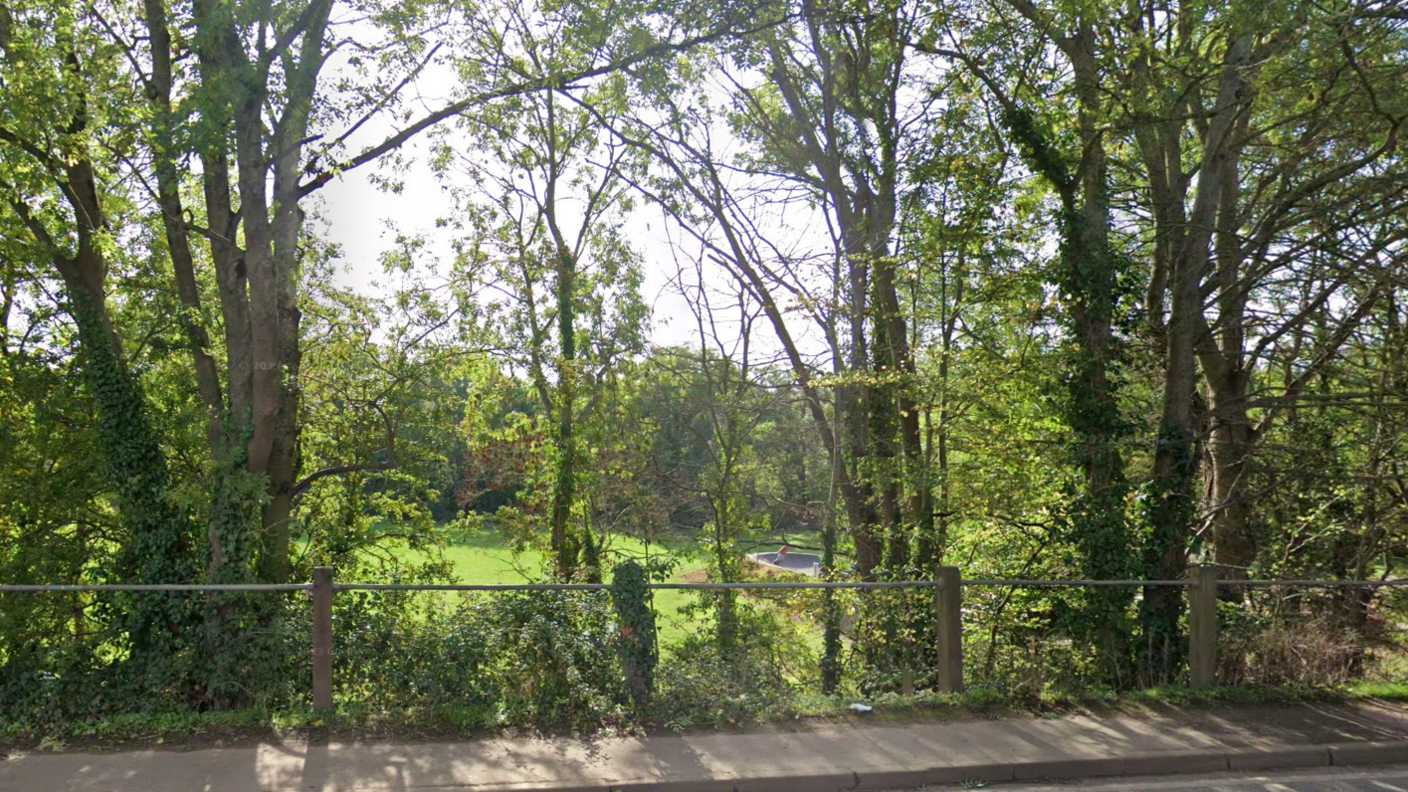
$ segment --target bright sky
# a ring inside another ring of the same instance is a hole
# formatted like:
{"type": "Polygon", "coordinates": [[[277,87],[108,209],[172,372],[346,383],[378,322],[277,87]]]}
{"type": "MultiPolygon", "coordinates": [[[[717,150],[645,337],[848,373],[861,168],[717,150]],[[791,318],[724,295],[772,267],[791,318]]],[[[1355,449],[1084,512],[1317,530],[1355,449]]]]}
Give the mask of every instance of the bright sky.
{"type": "MultiPolygon", "coordinates": [[[[435,223],[455,210],[445,185],[433,173],[427,161],[428,146],[424,136],[406,147],[409,167],[394,176],[405,185],[400,194],[385,191],[376,184],[377,165],[369,165],[343,174],[317,193],[323,234],[342,248],[340,283],[369,295],[380,294],[386,280],[380,258],[395,246],[398,234],[426,236],[431,251],[448,260],[453,231],[435,223]]],[[[664,218],[659,208],[642,201],[626,221],[627,236],[642,259],[644,278],[641,296],[652,309],[650,340],[657,345],[698,345],[699,335],[694,315],[675,283],[681,266],[690,268],[688,285],[693,286],[692,256],[697,250],[697,243],[664,218]]],[[[814,213],[792,207],[787,218],[766,219],[755,215],[755,221],[765,226],[774,245],[803,250],[829,245],[825,223],[814,213]]],[[[706,266],[705,281],[719,303],[717,320],[721,333],[737,332],[736,310],[729,310],[736,289],[730,276],[719,266],[706,266]]],[[[821,355],[826,346],[811,324],[798,316],[789,325],[805,353],[821,355]]],[[[753,335],[753,355],[771,356],[777,352],[772,328],[759,320],[753,335]]],[[[450,177],[464,181],[472,177],[460,172],[450,177]]],[[[427,99],[427,110],[439,104],[427,99]]],[[[375,142],[371,132],[365,142],[375,142]]],[[[384,136],[385,129],[373,132],[384,136]]]]}
{"type": "MultiPolygon", "coordinates": [[[[453,231],[435,224],[455,209],[445,185],[433,173],[428,161],[429,133],[423,133],[402,149],[409,166],[394,176],[405,185],[399,194],[384,191],[376,183],[376,174],[389,175],[385,165],[370,164],[341,175],[318,192],[319,212],[323,234],[342,248],[340,283],[370,295],[378,294],[385,280],[380,258],[395,245],[398,234],[425,236],[433,253],[448,261],[453,231]]],[[[699,341],[694,315],[674,282],[681,266],[692,269],[692,254],[697,252],[697,242],[679,247],[686,239],[680,229],[664,218],[659,208],[638,200],[636,211],[626,221],[626,231],[633,247],[641,256],[644,276],[641,297],[653,310],[650,339],[658,345],[697,345],[699,341]]],[[[794,205],[773,218],[761,211],[752,218],[782,252],[811,251],[829,248],[829,234],[818,213],[794,205]]],[[[407,87],[417,116],[445,106],[453,95],[454,77],[432,65],[407,87]]],[[[382,141],[395,131],[386,118],[372,120],[347,140],[350,152],[382,141]]],[[[704,276],[710,292],[732,304],[736,289],[730,276],[719,266],[708,266],[704,276]]],[[[826,348],[818,332],[813,335],[811,324],[798,316],[789,324],[804,351],[819,354],[826,348]]],[[[760,322],[754,333],[754,354],[771,355],[776,342],[771,328],[760,322]]],[[[724,123],[709,133],[721,143],[716,150],[728,151],[737,144],[724,123]]],[[[738,326],[736,311],[721,310],[718,317],[721,332],[738,326]]],[[[451,176],[464,188],[472,177],[460,171],[451,176]]],[[[719,101],[727,103],[727,91],[720,86],[719,101]]],[[[329,70],[336,75],[341,64],[333,63],[329,70]]]]}
{"type": "MultiPolygon", "coordinates": [[[[397,234],[423,234],[432,241],[430,247],[447,255],[450,231],[436,227],[436,220],[453,210],[444,186],[433,174],[425,161],[423,145],[410,146],[415,161],[403,176],[405,188],[399,195],[384,191],[372,182],[376,169],[370,166],[344,174],[321,190],[321,212],[329,239],[343,248],[341,283],[369,294],[378,294],[383,277],[380,257],[394,246],[397,234]]],[[[696,334],[687,304],[670,283],[676,272],[671,247],[658,211],[648,207],[635,212],[628,225],[635,248],[643,254],[645,279],[642,296],[654,309],[652,340],[660,344],[695,343],[696,334]]]]}

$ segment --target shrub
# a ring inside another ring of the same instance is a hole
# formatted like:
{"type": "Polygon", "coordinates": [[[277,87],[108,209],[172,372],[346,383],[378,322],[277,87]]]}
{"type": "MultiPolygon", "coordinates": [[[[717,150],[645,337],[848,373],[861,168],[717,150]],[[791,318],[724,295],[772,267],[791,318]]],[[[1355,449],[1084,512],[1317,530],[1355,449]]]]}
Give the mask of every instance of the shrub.
{"type": "Polygon", "coordinates": [[[1359,635],[1340,624],[1330,615],[1314,610],[1297,608],[1292,614],[1250,613],[1235,605],[1226,603],[1221,607],[1218,655],[1218,682],[1228,685],[1279,686],[1283,685],[1338,686],[1356,678],[1366,651],[1359,635]]]}
{"type": "Polygon", "coordinates": [[[346,591],[336,599],[334,675],[338,700],[376,708],[439,706],[452,705],[468,709],[486,708],[497,702],[500,694],[493,673],[493,629],[483,618],[476,603],[456,604],[446,597],[402,592],[371,593],[346,591]]]}
{"type": "MultiPolygon", "coordinates": [[[[725,652],[717,636],[706,627],[688,636],[678,645],[668,662],[662,664],[657,675],[658,689],[654,711],[656,718],[671,729],[735,726],[790,711],[797,689],[814,689],[819,683],[818,659],[783,613],[740,597],[733,605],[734,631],[730,648],[725,652]]],[[[714,599],[706,597],[692,609],[713,612],[714,599]]]]}
{"type": "Polygon", "coordinates": [[[507,721],[551,728],[567,727],[593,731],[620,712],[622,689],[612,638],[614,632],[609,596],[596,592],[507,592],[475,610],[492,629],[498,687],[507,721]]]}

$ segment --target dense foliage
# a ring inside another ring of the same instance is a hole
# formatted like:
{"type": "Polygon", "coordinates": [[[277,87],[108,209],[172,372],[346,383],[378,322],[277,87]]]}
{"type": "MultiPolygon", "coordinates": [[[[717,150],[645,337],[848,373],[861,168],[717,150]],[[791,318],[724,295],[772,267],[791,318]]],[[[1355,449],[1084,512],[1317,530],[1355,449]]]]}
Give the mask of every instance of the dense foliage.
{"type": "MultiPolygon", "coordinates": [[[[608,592],[483,595],[338,594],[337,698],[344,707],[451,712],[466,728],[518,724],[580,729],[645,717],[675,726],[733,724],[778,707],[793,689],[872,695],[934,686],[931,595],[707,591],[683,606],[687,631],[668,640],[646,582],[670,577],[731,582],[764,575],[746,554],[783,545],[817,553],[826,580],[928,579],[950,564],[969,578],[1182,579],[1191,563],[1216,563],[1227,578],[1398,578],[1408,558],[1408,171],[1400,146],[1408,107],[1408,7],[1399,0],[1033,3],[1028,0],[740,0],[726,3],[379,0],[0,0],[0,584],[291,582],[326,564],[344,581],[438,582],[455,579],[446,551],[467,531],[518,549],[525,580],[613,583],[608,592]],[[363,174],[387,194],[413,199],[433,228],[398,229],[373,284],[342,270],[338,212],[318,196],[363,174]]],[[[308,608],[302,593],[0,593],[0,721],[46,723],[113,712],[306,706],[308,608]]],[[[1008,691],[1175,683],[1185,673],[1182,592],[1172,586],[1085,589],[972,589],[965,607],[969,679],[1008,691]]],[[[1225,588],[1224,679],[1321,683],[1400,671],[1392,653],[1404,603],[1366,588],[1319,591],[1225,588]]]]}

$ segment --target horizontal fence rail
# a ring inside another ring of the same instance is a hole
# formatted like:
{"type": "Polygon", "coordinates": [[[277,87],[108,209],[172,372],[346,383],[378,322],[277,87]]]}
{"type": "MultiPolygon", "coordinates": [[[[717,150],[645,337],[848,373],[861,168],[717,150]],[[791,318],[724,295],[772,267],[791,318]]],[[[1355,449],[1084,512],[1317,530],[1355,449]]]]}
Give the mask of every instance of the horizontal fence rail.
{"type": "MultiPolygon", "coordinates": [[[[0,585],[0,593],[89,592],[144,591],[165,592],[238,591],[313,591],[314,583],[301,584],[106,584],[0,585]]],[[[780,589],[811,590],[866,590],[942,588],[941,581],[842,582],[748,582],[726,583],[651,583],[651,590],[757,590],[780,589]]],[[[540,591],[610,591],[611,584],[399,584],[377,583],[337,583],[332,586],[335,591],[433,591],[456,592],[540,591]]],[[[1067,585],[1063,582],[1016,581],[974,581],[962,585],[1067,585]]]]}
{"type": "Polygon", "coordinates": [[[1194,585],[1193,581],[1185,579],[1179,580],[1030,580],[1016,579],[998,579],[980,580],[965,580],[960,584],[966,587],[999,587],[1008,588],[1075,587],[1079,588],[1094,587],[1186,587],[1194,585]]]}
{"type": "MultiPolygon", "coordinates": [[[[198,592],[239,591],[258,592],[313,591],[313,583],[290,583],[286,584],[0,584],[0,593],[93,592],[198,592]]],[[[770,589],[821,590],[870,590],[943,588],[942,581],[909,581],[853,582],[832,582],[650,583],[650,590],[766,590],[770,589]]],[[[430,584],[334,583],[334,591],[453,591],[476,592],[521,591],[611,591],[611,584],[430,584]]],[[[1194,587],[1199,584],[1193,579],[1165,580],[1045,580],[1023,579],[976,579],[960,581],[962,587],[1014,588],[1157,587],[1194,587]]],[[[1377,588],[1408,587],[1408,579],[1338,581],[1305,579],[1243,580],[1218,578],[1218,587],[1377,588]]]]}
{"type": "Polygon", "coordinates": [[[67,584],[45,585],[0,585],[0,593],[43,592],[193,592],[226,591],[310,591],[314,588],[312,583],[293,583],[291,584],[67,584]]]}
{"type": "Polygon", "coordinates": [[[1352,581],[1304,580],[1287,579],[1283,580],[1257,580],[1219,579],[1218,585],[1253,587],[1273,587],[1278,586],[1316,588],[1338,588],[1342,587],[1351,588],[1387,588],[1408,586],[1408,580],[1352,581]]]}
{"type": "MultiPolygon", "coordinates": [[[[748,582],[726,583],[653,583],[648,586],[653,590],[755,590],[778,589],[813,590],[826,589],[858,589],[863,590],[921,588],[942,588],[941,581],[894,581],[890,582],[748,582]]],[[[334,583],[334,590],[409,591],[609,591],[613,587],[609,584],[382,584],[334,583]]]]}
{"type": "MultiPolygon", "coordinates": [[[[1217,592],[1220,587],[1355,588],[1374,589],[1408,587],[1408,579],[1358,580],[1326,580],[1298,579],[1268,580],[1223,578],[1215,566],[1192,567],[1188,578],[1172,580],[1085,580],[963,579],[957,567],[942,567],[937,580],[919,581],[734,582],[710,583],[650,583],[650,590],[714,591],[787,590],[861,590],[930,589],[936,592],[938,689],[953,692],[963,690],[962,589],[969,588],[1179,587],[1188,590],[1188,661],[1190,686],[1201,689],[1216,683],[1217,592]]],[[[331,567],[316,567],[311,583],[263,584],[0,584],[0,594],[84,592],[311,592],[313,603],[312,625],[313,699],[315,710],[332,710],[333,598],[337,591],[511,592],[563,591],[612,591],[610,583],[452,584],[335,583],[331,567]]]]}

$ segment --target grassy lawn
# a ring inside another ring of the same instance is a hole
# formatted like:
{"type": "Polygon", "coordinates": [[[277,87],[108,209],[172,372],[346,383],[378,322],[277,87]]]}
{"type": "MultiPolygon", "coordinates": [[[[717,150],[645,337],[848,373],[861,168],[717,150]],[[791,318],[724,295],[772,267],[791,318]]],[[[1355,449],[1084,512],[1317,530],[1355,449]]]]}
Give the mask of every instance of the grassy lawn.
{"type": "MultiPolygon", "coordinates": [[[[467,584],[511,584],[543,581],[547,576],[546,558],[543,552],[530,548],[517,553],[497,530],[486,530],[457,536],[444,550],[445,557],[453,566],[456,582],[467,584]]],[[[648,547],[639,539],[624,535],[609,535],[603,548],[603,557],[609,559],[627,557],[643,560],[648,557],[673,556],[678,562],[669,581],[684,582],[687,575],[696,581],[700,579],[698,573],[705,565],[702,559],[688,553],[685,545],[677,541],[654,542],[648,547]]],[[[694,619],[681,613],[681,609],[699,598],[699,593],[677,590],[655,591],[654,599],[659,642],[662,650],[667,651],[699,628],[694,619]]],[[[807,632],[806,639],[816,654],[821,652],[822,637],[819,628],[807,632]]],[[[412,553],[405,560],[417,560],[412,553]]]]}
{"type": "MultiPolygon", "coordinates": [[[[506,584],[523,583],[542,579],[546,560],[543,553],[535,549],[516,552],[503,541],[503,537],[496,531],[485,531],[458,537],[444,550],[445,558],[453,564],[457,582],[467,584],[506,584]]],[[[670,645],[684,638],[691,629],[687,618],[680,614],[680,609],[695,599],[696,595],[682,591],[668,590],[655,592],[655,601],[659,638],[662,645],[670,645]]],[[[648,547],[639,539],[621,535],[610,535],[603,550],[604,556],[625,556],[638,559],[668,555],[681,549],[668,543],[653,543],[648,547]]],[[[697,559],[684,558],[671,576],[671,581],[681,581],[684,576],[704,567],[697,559]]]]}

